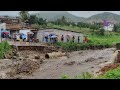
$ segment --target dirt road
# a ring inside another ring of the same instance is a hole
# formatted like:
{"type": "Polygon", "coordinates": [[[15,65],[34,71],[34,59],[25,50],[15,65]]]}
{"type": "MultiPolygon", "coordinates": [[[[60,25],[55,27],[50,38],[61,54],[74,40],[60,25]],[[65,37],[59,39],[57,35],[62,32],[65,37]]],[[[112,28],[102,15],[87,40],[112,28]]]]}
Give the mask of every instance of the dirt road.
{"type": "Polygon", "coordinates": [[[70,53],[69,54],[69,58],[65,57],[62,57],[58,59],[51,59],[45,60],[43,64],[41,66],[39,70],[35,71],[32,75],[26,76],[22,76],[23,80],[24,78],[27,79],[60,79],[62,75],[70,75],[68,76],[73,77],[77,75],[82,74],[82,72],[89,72],[96,73],[100,68],[100,66],[99,65],[103,63],[108,62],[112,56],[112,53],[113,55],[115,49],[113,48],[107,48],[109,49],[99,50],[91,50],[77,51],[70,53]]]}

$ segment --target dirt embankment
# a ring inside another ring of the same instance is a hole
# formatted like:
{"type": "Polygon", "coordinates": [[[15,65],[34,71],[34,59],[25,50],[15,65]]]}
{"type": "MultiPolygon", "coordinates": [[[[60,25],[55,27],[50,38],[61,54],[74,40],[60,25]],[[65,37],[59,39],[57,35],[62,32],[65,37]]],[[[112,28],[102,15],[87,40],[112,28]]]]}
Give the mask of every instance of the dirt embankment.
{"type": "Polygon", "coordinates": [[[11,78],[14,79],[18,78],[19,75],[19,79],[21,74],[23,75],[27,75],[32,74],[35,70],[39,69],[41,64],[42,64],[44,59],[41,54],[38,53],[40,52],[32,51],[20,51],[22,52],[13,51],[13,55],[11,59],[5,59],[1,60],[0,67],[0,68],[2,72],[2,74],[0,74],[0,77],[4,79],[4,78],[7,79],[11,78]]]}
{"type": "Polygon", "coordinates": [[[10,79],[10,78],[14,79],[18,78],[22,78],[22,76],[26,75],[30,75],[35,71],[41,67],[41,63],[42,64],[44,63],[46,51],[49,50],[49,52],[52,52],[52,50],[54,51],[55,49],[58,50],[60,49],[57,49],[53,47],[49,48],[44,48],[44,53],[38,50],[26,50],[22,51],[24,50],[18,52],[17,49],[14,49],[11,54],[5,56],[7,57],[5,57],[6,59],[1,60],[0,67],[1,71],[0,78],[3,79],[1,78],[6,79],[10,79]]]}

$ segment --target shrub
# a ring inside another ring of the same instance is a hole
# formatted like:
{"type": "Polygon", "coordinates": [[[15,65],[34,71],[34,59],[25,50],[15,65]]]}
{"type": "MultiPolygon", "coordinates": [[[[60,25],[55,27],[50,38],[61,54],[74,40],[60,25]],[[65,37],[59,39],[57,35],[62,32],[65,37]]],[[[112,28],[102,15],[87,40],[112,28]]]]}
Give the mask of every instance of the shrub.
{"type": "Polygon", "coordinates": [[[112,44],[108,42],[109,43],[105,42],[101,43],[102,42],[98,42],[94,43],[96,42],[92,43],[93,42],[89,43],[79,43],[81,44],[76,43],[68,42],[70,43],[57,42],[56,45],[59,46],[60,46],[64,49],[68,51],[74,51],[83,50],[90,49],[94,49],[94,47],[103,48],[104,47],[108,48],[112,47],[112,44]]]}
{"type": "Polygon", "coordinates": [[[0,43],[0,59],[3,59],[5,54],[9,52],[12,48],[11,47],[8,43],[7,41],[0,43]]]}
{"type": "Polygon", "coordinates": [[[60,78],[63,79],[70,79],[70,77],[66,75],[64,75],[60,78]]]}
{"type": "Polygon", "coordinates": [[[104,75],[100,76],[99,77],[99,78],[110,79],[120,79],[120,67],[117,68],[112,70],[107,71],[104,75]]]}
{"type": "Polygon", "coordinates": [[[84,73],[83,73],[80,75],[78,75],[72,78],[67,75],[64,75],[60,78],[63,79],[93,79],[94,77],[94,75],[90,73],[86,72],[84,73]]]}
{"type": "Polygon", "coordinates": [[[94,75],[90,73],[86,72],[87,73],[82,73],[82,75],[75,76],[74,79],[93,79],[94,77],[94,75]]]}

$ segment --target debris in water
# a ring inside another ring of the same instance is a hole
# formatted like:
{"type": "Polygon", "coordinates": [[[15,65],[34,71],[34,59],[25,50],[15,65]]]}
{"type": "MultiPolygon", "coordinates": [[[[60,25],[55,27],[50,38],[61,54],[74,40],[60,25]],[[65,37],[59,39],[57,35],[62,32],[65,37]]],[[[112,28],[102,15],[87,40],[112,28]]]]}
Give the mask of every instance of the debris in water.
{"type": "Polygon", "coordinates": [[[13,59],[17,59],[17,57],[15,56],[13,56],[13,59]]]}
{"type": "Polygon", "coordinates": [[[25,58],[29,58],[29,56],[25,56],[25,58]]]}
{"type": "Polygon", "coordinates": [[[91,57],[91,58],[86,59],[85,62],[91,62],[97,59],[91,57]]]}
{"type": "Polygon", "coordinates": [[[83,64],[79,62],[77,65],[81,65],[83,64]]]}
{"type": "Polygon", "coordinates": [[[0,79],[6,79],[7,77],[6,73],[4,72],[0,72],[0,79]]]}
{"type": "Polygon", "coordinates": [[[65,62],[64,65],[71,65],[75,64],[75,61],[71,61],[69,62],[65,62]]]}
{"type": "Polygon", "coordinates": [[[22,60],[24,61],[20,61],[14,64],[11,69],[9,73],[8,72],[9,77],[13,78],[14,77],[17,75],[22,74],[20,73],[25,74],[31,74],[36,70],[40,68],[40,64],[43,63],[43,60],[41,59],[36,60],[34,59],[35,60],[29,59],[25,60],[26,61],[22,60]]]}
{"type": "Polygon", "coordinates": [[[105,57],[98,57],[98,59],[103,59],[105,57]]]}
{"type": "Polygon", "coordinates": [[[82,54],[84,52],[78,52],[78,54],[82,54]]]}
{"type": "Polygon", "coordinates": [[[95,68],[93,66],[90,68],[95,68]]]}
{"type": "Polygon", "coordinates": [[[35,54],[35,59],[40,59],[40,56],[36,55],[35,54]]]}
{"type": "Polygon", "coordinates": [[[103,62],[107,62],[109,61],[105,61],[103,62]]]}

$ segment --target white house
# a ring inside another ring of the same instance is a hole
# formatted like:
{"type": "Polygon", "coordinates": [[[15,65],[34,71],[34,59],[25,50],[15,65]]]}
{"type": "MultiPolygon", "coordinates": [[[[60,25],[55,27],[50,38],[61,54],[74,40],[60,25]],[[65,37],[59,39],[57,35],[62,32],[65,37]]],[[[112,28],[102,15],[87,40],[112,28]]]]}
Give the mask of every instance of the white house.
{"type": "Polygon", "coordinates": [[[1,23],[0,26],[0,30],[6,30],[6,23],[1,23]]]}
{"type": "Polygon", "coordinates": [[[113,31],[114,27],[114,24],[110,22],[106,21],[104,21],[104,25],[103,29],[106,31],[113,31]]]}

